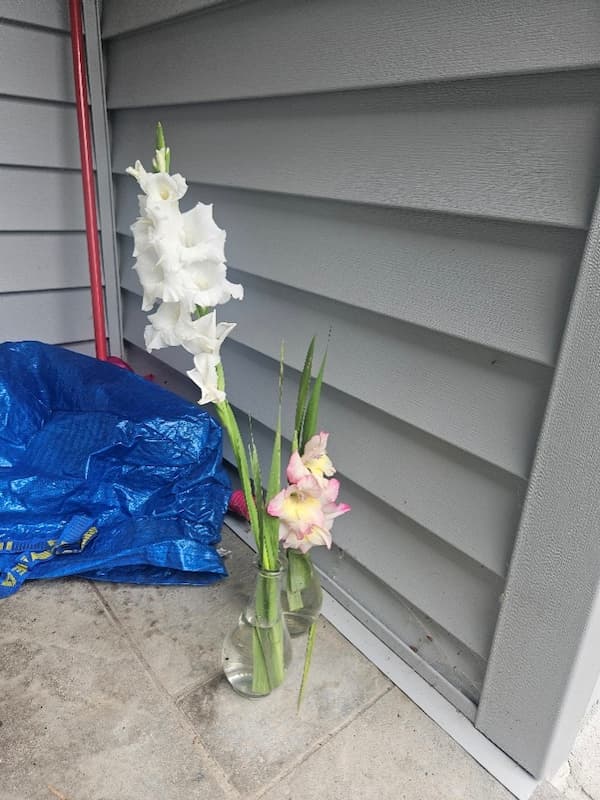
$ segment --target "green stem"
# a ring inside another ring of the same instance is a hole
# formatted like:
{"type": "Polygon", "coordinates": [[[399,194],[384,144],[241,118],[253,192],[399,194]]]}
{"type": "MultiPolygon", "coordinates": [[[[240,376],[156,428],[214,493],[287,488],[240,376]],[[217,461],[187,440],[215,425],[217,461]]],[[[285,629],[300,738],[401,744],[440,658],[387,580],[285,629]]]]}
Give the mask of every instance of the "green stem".
{"type": "Polygon", "coordinates": [[[248,508],[251,528],[256,540],[257,549],[260,543],[257,538],[259,534],[259,525],[258,514],[251,486],[249,470],[241,435],[235,416],[227,400],[214,404],[222,426],[226,431],[229,437],[240,476],[243,491],[248,508]]]}
{"type": "MultiPolygon", "coordinates": [[[[236,418],[228,400],[214,404],[222,426],[226,431],[232,447],[249,513],[250,524],[259,555],[259,567],[266,571],[258,574],[255,601],[255,616],[252,645],[253,651],[253,666],[252,687],[255,694],[263,696],[281,684],[285,675],[284,652],[284,623],[280,605],[279,559],[276,536],[269,536],[264,529],[269,519],[263,509],[261,514],[254,497],[246,452],[236,418]]],[[[218,387],[224,391],[225,381],[223,367],[220,363],[217,367],[218,387]]],[[[279,476],[278,447],[277,440],[274,449],[274,466],[271,471],[274,475],[279,476]]],[[[274,480],[270,479],[270,484],[274,484],[274,480]]]]}
{"type": "MultiPolygon", "coordinates": [[[[279,570],[279,557],[276,536],[262,535],[265,523],[273,524],[273,519],[264,514],[264,520],[259,514],[255,500],[251,482],[249,466],[243,441],[235,415],[227,399],[219,403],[214,403],[222,426],[227,432],[233,451],[248,509],[251,529],[255,540],[261,566],[270,571],[279,570]]],[[[217,366],[218,385],[220,389],[224,389],[225,383],[223,367],[221,363],[217,366]]]]}
{"type": "Polygon", "coordinates": [[[253,634],[253,693],[262,695],[267,694],[282,683],[285,675],[284,652],[284,624],[279,605],[279,581],[278,572],[270,575],[259,572],[257,580],[255,606],[255,626],[253,634]]]}

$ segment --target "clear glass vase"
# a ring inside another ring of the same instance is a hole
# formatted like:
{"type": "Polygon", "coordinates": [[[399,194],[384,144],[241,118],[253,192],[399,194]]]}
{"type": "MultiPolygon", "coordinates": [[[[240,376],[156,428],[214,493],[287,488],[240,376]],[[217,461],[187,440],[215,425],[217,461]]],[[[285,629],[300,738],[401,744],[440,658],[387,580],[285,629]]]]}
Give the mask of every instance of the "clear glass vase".
{"type": "Polygon", "coordinates": [[[304,634],[317,619],[320,613],[322,604],[322,591],[318,575],[315,570],[309,553],[303,554],[296,550],[289,549],[286,551],[287,561],[281,596],[281,604],[289,632],[291,636],[298,636],[304,634]]]}
{"type": "Polygon", "coordinates": [[[222,652],[222,662],[225,675],[234,690],[243,696],[258,698],[269,694],[283,682],[291,660],[291,642],[282,611],[280,599],[283,570],[269,571],[258,568],[254,596],[240,615],[236,626],[225,639],[222,652]]]}

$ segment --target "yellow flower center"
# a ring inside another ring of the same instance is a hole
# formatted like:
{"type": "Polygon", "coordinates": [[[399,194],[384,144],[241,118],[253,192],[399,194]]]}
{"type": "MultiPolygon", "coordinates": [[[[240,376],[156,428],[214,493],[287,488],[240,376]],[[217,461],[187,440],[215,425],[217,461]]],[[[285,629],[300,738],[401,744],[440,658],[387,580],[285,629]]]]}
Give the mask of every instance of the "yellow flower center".
{"type": "Polygon", "coordinates": [[[326,472],[330,472],[332,467],[332,463],[329,457],[325,453],[317,458],[311,459],[305,462],[306,468],[314,475],[318,477],[323,477],[326,472]]]}
{"type": "Polygon", "coordinates": [[[314,517],[315,512],[320,511],[320,503],[318,499],[307,495],[300,491],[295,491],[286,497],[283,503],[283,516],[289,519],[293,519],[299,521],[303,521],[314,517]]]}

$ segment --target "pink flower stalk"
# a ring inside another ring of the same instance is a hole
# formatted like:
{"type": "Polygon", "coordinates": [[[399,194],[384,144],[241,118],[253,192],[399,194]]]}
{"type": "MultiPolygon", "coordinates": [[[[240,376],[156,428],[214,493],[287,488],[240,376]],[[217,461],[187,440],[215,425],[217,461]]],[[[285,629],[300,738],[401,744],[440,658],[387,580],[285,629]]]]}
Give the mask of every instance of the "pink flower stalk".
{"type": "Polygon", "coordinates": [[[280,518],[279,538],[285,549],[294,548],[305,554],[314,545],[325,545],[329,550],[332,542],[330,531],[335,518],[350,510],[350,505],[335,503],[339,490],[339,481],[333,479],[328,481],[320,480],[309,473],[280,492],[272,499],[267,508],[269,515],[280,518]]]}

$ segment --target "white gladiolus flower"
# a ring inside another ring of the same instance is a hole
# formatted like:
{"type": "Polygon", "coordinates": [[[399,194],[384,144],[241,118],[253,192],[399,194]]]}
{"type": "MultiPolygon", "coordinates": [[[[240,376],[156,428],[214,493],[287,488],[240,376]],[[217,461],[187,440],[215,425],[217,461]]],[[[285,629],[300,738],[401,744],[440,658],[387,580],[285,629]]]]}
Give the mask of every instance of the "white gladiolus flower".
{"type": "Polygon", "coordinates": [[[218,389],[216,368],[220,361],[220,348],[225,338],[235,327],[235,323],[216,323],[216,314],[214,311],[187,325],[186,335],[191,336],[182,343],[186,350],[194,354],[194,368],[186,373],[201,388],[202,394],[200,404],[205,404],[209,402],[222,402],[225,398],[225,393],[218,389]]]}
{"type": "Polygon", "coordinates": [[[134,244],[133,257],[137,257],[141,253],[153,247],[154,227],[147,218],[141,217],[136,220],[134,224],[130,226],[134,239],[134,244]]]}
{"type": "Polygon", "coordinates": [[[194,369],[187,371],[188,377],[200,387],[202,394],[201,398],[198,402],[201,406],[210,402],[219,403],[225,400],[226,396],[225,392],[218,389],[216,367],[220,360],[216,357],[205,353],[194,356],[194,369]]]}
{"type": "Polygon", "coordinates": [[[188,305],[210,307],[228,302],[230,298],[243,299],[243,287],[238,284],[233,284],[226,279],[226,272],[224,248],[226,233],[215,224],[211,206],[198,203],[194,208],[182,215],[185,246],[180,254],[186,269],[188,279],[185,295],[188,305]]]}
{"type": "Polygon", "coordinates": [[[143,288],[143,292],[142,311],[151,311],[157,299],[161,299],[163,295],[164,275],[163,271],[157,266],[155,254],[153,250],[146,250],[137,253],[137,259],[133,268],[137,271],[140,282],[143,288]]]}
{"type": "Polygon", "coordinates": [[[217,305],[225,303],[232,297],[241,299],[243,295],[243,288],[239,285],[230,283],[226,278],[226,265],[221,262],[204,261],[199,263],[188,264],[179,277],[181,284],[181,299],[191,312],[197,305],[211,308],[217,305]]]}
{"type": "Polygon", "coordinates": [[[166,172],[148,173],[138,159],[133,167],[128,167],[126,171],[136,179],[147,198],[147,203],[154,205],[173,201],[178,202],[185,194],[188,188],[185,179],[180,174],[170,175],[166,172]]]}
{"type": "Polygon", "coordinates": [[[188,251],[188,258],[190,262],[207,260],[208,259],[219,262],[225,262],[224,248],[226,237],[226,232],[217,226],[213,218],[212,204],[208,205],[198,203],[195,207],[182,214],[184,238],[184,243],[188,251]]]}
{"type": "Polygon", "coordinates": [[[145,330],[145,341],[148,352],[168,346],[182,346],[193,355],[207,354],[217,357],[219,363],[220,348],[225,338],[236,327],[235,323],[216,323],[216,315],[214,311],[194,320],[180,303],[163,302],[154,314],[149,315],[148,319],[150,323],[145,330]]]}
{"type": "Polygon", "coordinates": [[[178,346],[182,344],[177,331],[177,327],[182,309],[178,303],[162,302],[156,312],[147,317],[151,325],[147,325],[144,331],[144,336],[146,348],[149,353],[153,350],[169,346],[178,346]]]}
{"type": "Polygon", "coordinates": [[[196,320],[192,320],[186,315],[185,319],[181,318],[178,330],[184,348],[194,355],[209,354],[220,358],[220,349],[223,342],[232,330],[236,327],[236,323],[216,322],[216,312],[212,311],[196,320]]]}

